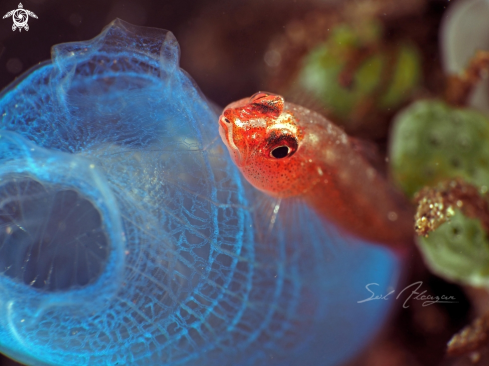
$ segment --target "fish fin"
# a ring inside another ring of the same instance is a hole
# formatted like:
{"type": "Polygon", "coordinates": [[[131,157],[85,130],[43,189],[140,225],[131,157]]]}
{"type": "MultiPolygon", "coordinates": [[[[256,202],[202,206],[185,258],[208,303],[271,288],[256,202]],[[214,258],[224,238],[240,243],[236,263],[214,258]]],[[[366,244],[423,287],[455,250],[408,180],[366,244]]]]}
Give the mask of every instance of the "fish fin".
{"type": "Polygon", "coordinates": [[[323,245],[321,249],[324,256],[332,260],[335,256],[335,252],[346,246],[354,248],[358,242],[357,238],[339,229],[329,221],[318,216],[301,198],[279,198],[271,197],[257,190],[255,194],[260,196],[251,200],[258,203],[252,208],[254,227],[256,233],[255,240],[260,244],[256,249],[265,251],[270,258],[277,258],[281,256],[280,251],[284,249],[288,252],[287,258],[294,258],[301,256],[301,252],[310,250],[310,242],[316,241],[317,238],[307,238],[308,235],[314,235],[321,232],[323,245]],[[304,229],[309,233],[305,237],[304,229]],[[285,243],[285,247],[279,241],[281,240],[285,243]]]}
{"type": "Polygon", "coordinates": [[[285,100],[294,104],[296,104],[329,118],[330,118],[331,113],[312,93],[305,90],[299,86],[292,86],[284,95],[285,100]]]}
{"type": "Polygon", "coordinates": [[[281,229],[286,240],[286,249],[288,253],[288,258],[306,258],[310,256],[309,252],[313,251],[315,256],[320,256],[323,263],[327,266],[329,262],[335,261],[347,252],[354,252],[359,248],[364,241],[354,236],[318,214],[303,200],[295,198],[282,199],[278,222],[282,225],[281,229]]]}
{"type": "Polygon", "coordinates": [[[268,247],[273,247],[275,238],[274,231],[276,227],[279,210],[280,212],[282,200],[279,198],[272,197],[267,195],[262,192],[253,189],[253,195],[259,197],[253,197],[252,202],[257,202],[252,208],[253,223],[254,223],[256,235],[256,240],[268,247]]]}

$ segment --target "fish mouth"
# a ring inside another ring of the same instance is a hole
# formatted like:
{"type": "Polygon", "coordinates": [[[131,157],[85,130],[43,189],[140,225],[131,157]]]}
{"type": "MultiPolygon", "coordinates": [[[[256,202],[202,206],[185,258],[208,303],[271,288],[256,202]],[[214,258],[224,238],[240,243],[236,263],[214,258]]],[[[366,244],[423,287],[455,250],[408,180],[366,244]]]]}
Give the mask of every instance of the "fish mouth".
{"type": "Polygon", "coordinates": [[[219,133],[223,142],[227,147],[232,158],[235,164],[239,167],[242,167],[246,164],[239,150],[235,144],[233,138],[231,125],[227,124],[221,119],[222,115],[219,119],[219,133]]]}

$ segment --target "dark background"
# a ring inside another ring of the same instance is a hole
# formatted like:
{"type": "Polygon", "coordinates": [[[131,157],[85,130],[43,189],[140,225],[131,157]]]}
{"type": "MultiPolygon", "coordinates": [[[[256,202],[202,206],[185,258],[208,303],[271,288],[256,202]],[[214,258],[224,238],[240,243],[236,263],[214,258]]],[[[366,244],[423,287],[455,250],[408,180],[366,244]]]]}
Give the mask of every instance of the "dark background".
{"type": "MultiPolygon", "coordinates": [[[[265,71],[263,56],[271,35],[280,32],[291,18],[312,9],[313,5],[307,1],[281,0],[222,1],[202,0],[168,0],[164,1],[138,0],[105,1],[101,0],[68,1],[42,0],[24,0],[23,6],[37,15],[39,19],[29,18],[29,32],[12,31],[12,18],[0,19],[0,87],[3,88],[28,69],[40,62],[49,59],[51,46],[59,43],[86,40],[97,36],[105,26],[117,17],[134,24],[171,30],[177,38],[182,49],[181,66],[190,73],[207,96],[221,105],[255,92],[261,86],[260,81],[265,71]]],[[[19,0],[0,0],[0,12],[2,16],[9,11],[17,8],[19,0]]]]}

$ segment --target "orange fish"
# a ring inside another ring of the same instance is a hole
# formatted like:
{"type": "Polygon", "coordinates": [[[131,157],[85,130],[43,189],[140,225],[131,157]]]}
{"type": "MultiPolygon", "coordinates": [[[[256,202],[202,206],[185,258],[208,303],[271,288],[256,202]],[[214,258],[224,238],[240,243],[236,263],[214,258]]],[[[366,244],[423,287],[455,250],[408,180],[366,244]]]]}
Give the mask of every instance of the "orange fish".
{"type": "Polygon", "coordinates": [[[300,106],[285,102],[282,96],[259,91],[250,98],[242,99],[227,106],[219,118],[219,132],[235,163],[249,182],[258,189],[272,196],[281,198],[292,197],[301,198],[319,214],[345,231],[363,239],[393,247],[408,246],[413,241],[413,210],[406,198],[395,189],[391,185],[366,159],[359,148],[358,140],[349,137],[345,132],[321,115],[300,106]]]}

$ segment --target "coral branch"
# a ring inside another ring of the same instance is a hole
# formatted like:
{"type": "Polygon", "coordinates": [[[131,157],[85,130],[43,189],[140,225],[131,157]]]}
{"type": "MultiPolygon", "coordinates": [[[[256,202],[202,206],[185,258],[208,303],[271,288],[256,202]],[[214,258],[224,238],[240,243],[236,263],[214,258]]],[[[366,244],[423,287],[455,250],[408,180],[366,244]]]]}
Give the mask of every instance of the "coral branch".
{"type": "Polygon", "coordinates": [[[478,350],[489,343],[489,313],[486,314],[478,318],[470,324],[454,335],[447,345],[447,354],[451,356],[456,356],[466,354],[478,350]]]}
{"type": "Polygon", "coordinates": [[[455,214],[455,209],[461,210],[467,217],[479,219],[486,232],[489,232],[489,205],[487,199],[480,195],[478,188],[459,179],[441,182],[436,188],[430,187],[425,187],[415,195],[415,201],[418,206],[415,218],[415,229],[418,235],[422,235],[427,236],[429,232],[433,231],[455,214]]]}
{"type": "Polygon", "coordinates": [[[471,60],[466,70],[461,75],[452,75],[448,77],[445,95],[445,98],[448,103],[458,106],[462,106],[466,105],[467,101],[476,85],[486,76],[489,71],[489,51],[477,51],[475,55],[471,60]]]}

